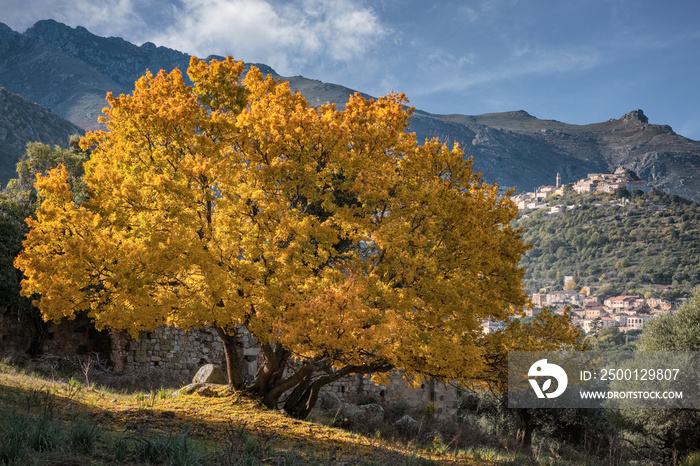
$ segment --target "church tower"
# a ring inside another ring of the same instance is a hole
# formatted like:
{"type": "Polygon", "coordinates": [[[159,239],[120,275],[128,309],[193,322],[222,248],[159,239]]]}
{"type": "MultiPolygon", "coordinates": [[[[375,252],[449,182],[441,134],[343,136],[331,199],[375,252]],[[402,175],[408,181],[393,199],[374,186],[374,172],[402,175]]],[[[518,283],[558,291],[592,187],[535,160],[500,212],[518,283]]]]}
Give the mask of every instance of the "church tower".
{"type": "Polygon", "coordinates": [[[558,172],[556,176],[556,188],[560,188],[561,186],[561,176],[559,172],[558,172]]]}

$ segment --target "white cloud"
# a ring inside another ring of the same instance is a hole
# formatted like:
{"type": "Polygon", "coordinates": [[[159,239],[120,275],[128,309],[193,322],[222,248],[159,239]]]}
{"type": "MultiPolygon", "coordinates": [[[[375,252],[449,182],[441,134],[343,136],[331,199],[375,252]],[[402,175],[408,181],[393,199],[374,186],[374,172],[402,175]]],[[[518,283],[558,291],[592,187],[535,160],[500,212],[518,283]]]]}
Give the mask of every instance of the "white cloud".
{"type": "Polygon", "coordinates": [[[212,54],[233,54],[235,58],[269,64],[283,74],[298,68],[309,61],[348,61],[362,56],[380,39],[388,34],[388,30],[372,9],[360,6],[349,0],[299,0],[275,3],[270,0],[184,0],[182,6],[173,11],[172,25],[149,40],[200,56],[212,54]]]}
{"type": "Polygon", "coordinates": [[[138,6],[142,3],[138,0],[105,0],[96,2],[92,0],[33,0],[29,2],[22,0],[11,0],[3,4],[3,12],[1,20],[17,31],[22,32],[41,19],[52,19],[71,26],[83,26],[95,34],[103,36],[124,36],[125,32],[142,31],[148,31],[146,18],[141,18],[138,11],[138,6]]]}
{"type": "Polygon", "coordinates": [[[423,68],[430,69],[434,69],[435,66],[447,69],[458,69],[463,67],[466,65],[472,65],[475,61],[475,54],[471,52],[461,56],[457,57],[453,54],[441,48],[436,48],[425,57],[426,61],[423,68]]]}
{"type": "Polygon", "coordinates": [[[213,54],[224,55],[230,54],[241,60],[267,63],[283,74],[300,72],[306,63],[350,62],[363,57],[391,32],[377,13],[363,1],[350,0],[58,0],[11,0],[4,6],[1,20],[20,33],[39,19],[54,19],[74,27],[81,26],[100,36],[118,36],[137,44],[149,41],[203,57],[213,54]]]}

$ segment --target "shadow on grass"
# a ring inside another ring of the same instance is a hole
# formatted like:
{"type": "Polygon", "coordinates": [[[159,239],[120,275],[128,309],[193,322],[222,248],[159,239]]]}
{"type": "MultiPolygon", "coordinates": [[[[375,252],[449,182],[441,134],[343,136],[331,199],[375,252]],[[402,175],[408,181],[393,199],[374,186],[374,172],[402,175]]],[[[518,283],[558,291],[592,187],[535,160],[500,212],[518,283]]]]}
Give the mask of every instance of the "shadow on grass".
{"type": "MultiPolygon", "coordinates": [[[[16,412],[37,415],[49,413],[56,419],[68,424],[75,423],[77,418],[88,419],[101,430],[122,440],[127,439],[139,446],[152,444],[151,439],[170,438],[183,432],[200,445],[206,456],[217,463],[203,462],[190,464],[243,464],[240,458],[248,458],[251,465],[269,461],[275,464],[374,464],[378,465],[425,464],[477,464],[467,458],[456,459],[446,454],[431,457],[426,453],[408,449],[373,438],[290,418],[261,406],[255,401],[237,394],[222,396],[223,389],[212,397],[204,397],[197,394],[172,396],[167,393],[134,394],[116,393],[100,387],[86,389],[76,382],[47,381],[39,378],[18,374],[0,374],[0,415],[4,420],[16,412]]],[[[480,460],[479,464],[497,464],[480,460]]]]}

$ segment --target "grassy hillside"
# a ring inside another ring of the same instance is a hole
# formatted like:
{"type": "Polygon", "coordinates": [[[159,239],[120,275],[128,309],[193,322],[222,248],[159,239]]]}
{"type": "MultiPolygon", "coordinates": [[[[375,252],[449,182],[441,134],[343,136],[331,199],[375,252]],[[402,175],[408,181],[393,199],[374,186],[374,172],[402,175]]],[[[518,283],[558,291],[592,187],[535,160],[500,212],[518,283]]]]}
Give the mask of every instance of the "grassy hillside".
{"type": "Polygon", "coordinates": [[[210,390],[206,397],[199,394],[171,396],[171,391],[162,389],[148,392],[118,391],[86,381],[82,377],[62,378],[54,372],[46,373],[46,369],[29,372],[6,364],[0,364],[0,464],[73,465],[104,465],[108,464],[239,465],[273,464],[284,465],[358,465],[519,464],[518,459],[528,458],[490,449],[457,450],[437,439],[423,446],[410,442],[386,439],[380,430],[370,435],[363,435],[313,422],[295,420],[260,406],[256,401],[228,390],[226,386],[210,390]]]}
{"type": "Polygon", "coordinates": [[[564,276],[573,276],[578,286],[591,286],[596,294],[651,293],[662,296],[668,287],[675,291],[669,297],[688,292],[700,282],[700,205],[675,196],[634,197],[621,206],[619,201],[601,196],[572,195],[552,202],[572,205],[576,208],[556,213],[543,209],[521,215],[518,225],[524,228],[523,240],[533,245],[521,263],[526,268],[525,287],[531,293],[547,286],[561,287],[564,276]]]}

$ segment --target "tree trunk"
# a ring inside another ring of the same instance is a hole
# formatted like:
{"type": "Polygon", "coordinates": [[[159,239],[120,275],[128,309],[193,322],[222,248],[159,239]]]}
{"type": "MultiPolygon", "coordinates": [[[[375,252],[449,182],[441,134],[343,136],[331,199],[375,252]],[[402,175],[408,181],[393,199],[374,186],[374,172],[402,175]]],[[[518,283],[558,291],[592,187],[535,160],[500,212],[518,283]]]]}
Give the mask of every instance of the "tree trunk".
{"type": "Polygon", "coordinates": [[[279,382],[282,378],[286,367],[286,361],[288,354],[279,344],[267,342],[261,345],[261,360],[254,380],[250,390],[263,398],[263,403],[270,408],[276,408],[277,399],[273,399],[269,398],[269,394],[279,382]]]}
{"type": "Polygon", "coordinates": [[[232,388],[240,389],[244,387],[244,378],[241,368],[240,359],[238,353],[238,337],[234,332],[234,335],[230,335],[223,329],[217,326],[216,330],[223,344],[227,373],[229,384],[232,388]]]}
{"type": "Polygon", "coordinates": [[[288,398],[284,406],[284,411],[291,416],[298,419],[305,419],[316,404],[320,390],[323,386],[330,382],[323,383],[322,378],[309,385],[305,385],[304,391],[300,390],[299,396],[288,398]]]}
{"type": "Polygon", "coordinates": [[[371,373],[379,371],[387,371],[392,368],[386,363],[379,363],[360,366],[347,366],[335,371],[324,359],[310,359],[298,364],[290,364],[291,354],[275,343],[267,343],[262,346],[263,363],[259,369],[252,390],[262,397],[263,402],[268,408],[277,409],[282,396],[291,390],[290,394],[283,401],[283,408],[286,413],[295,418],[300,419],[306,418],[316,403],[322,387],[347,375],[354,373],[371,373]],[[285,378],[285,371],[289,373],[285,378]]]}
{"type": "Polygon", "coordinates": [[[531,414],[526,408],[516,408],[515,410],[519,420],[519,426],[516,434],[516,438],[521,447],[530,450],[532,442],[532,436],[534,429],[534,425],[531,421],[531,414]]]}

